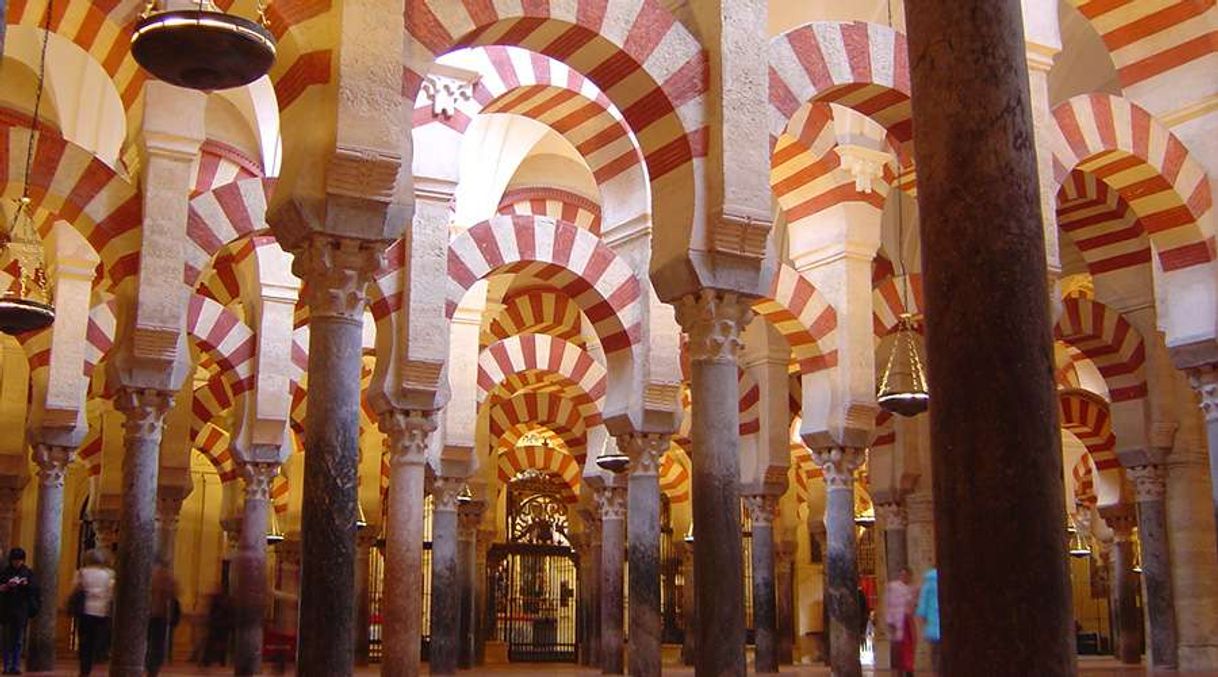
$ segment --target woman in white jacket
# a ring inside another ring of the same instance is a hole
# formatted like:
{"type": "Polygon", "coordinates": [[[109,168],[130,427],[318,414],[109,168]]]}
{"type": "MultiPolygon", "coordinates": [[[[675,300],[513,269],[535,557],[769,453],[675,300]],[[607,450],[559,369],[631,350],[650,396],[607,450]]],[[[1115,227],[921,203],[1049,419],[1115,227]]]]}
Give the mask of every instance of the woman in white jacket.
{"type": "Polygon", "coordinates": [[[115,581],[115,572],[106,565],[107,558],[101,551],[94,549],[86,553],[84,566],[76,572],[74,583],[75,594],[83,595],[78,617],[80,675],[87,677],[91,672],[94,660],[101,649],[110,615],[115,581]]]}

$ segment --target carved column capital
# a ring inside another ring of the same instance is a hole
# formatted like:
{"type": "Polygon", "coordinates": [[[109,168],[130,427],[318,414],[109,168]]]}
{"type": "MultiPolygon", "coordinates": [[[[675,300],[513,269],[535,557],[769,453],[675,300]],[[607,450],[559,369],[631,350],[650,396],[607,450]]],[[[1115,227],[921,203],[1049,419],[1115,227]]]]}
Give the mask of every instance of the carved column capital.
{"type": "Polygon", "coordinates": [[[866,458],[866,452],[865,448],[845,447],[829,447],[811,450],[811,455],[815,464],[821,468],[828,491],[853,489],[854,473],[862,465],[866,458]]]}
{"type": "Polygon", "coordinates": [[[1204,414],[1207,421],[1218,421],[1218,365],[1211,364],[1189,369],[1187,373],[1190,384],[1200,397],[1200,407],[1204,414]]]}
{"type": "Polygon", "coordinates": [[[1134,485],[1136,502],[1159,502],[1165,500],[1166,490],[1166,472],[1163,466],[1156,464],[1150,464],[1126,468],[1126,473],[1134,485]]]}
{"type": "Polygon", "coordinates": [[[239,470],[245,484],[245,497],[247,501],[269,501],[271,483],[280,470],[280,464],[273,462],[244,462],[239,464],[239,470]]]}
{"type": "Polygon", "coordinates": [[[70,447],[51,445],[40,443],[34,445],[32,456],[39,469],[39,482],[41,488],[63,488],[68,467],[75,458],[75,450],[70,447]]]}
{"type": "Polygon", "coordinates": [[[465,480],[461,478],[441,476],[437,476],[432,483],[432,493],[435,510],[455,512],[458,508],[460,492],[465,485],[465,480]]]}
{"type": "Polygon", "coordinates": [[[175,526],[179,522],[182,505],[184,501],[184,496],[158,496],[157,501],[157,515],[156,519],[162,524],[168,526],[175,526]]]}
{"type": "Polygon", "coordinates": [[[484,501],[474,500],[466,502],[459,502],[457,510],[458,514],[458,531],[460,540],[472,541],[476,539],[482,522],[485,506],[484,501]]]}
{"type": "Polygon", "coordinates": [[[725,362],[737,362],[742,346],[741,333],[753,316],[751,300],[734,293],[705,288],[698,293],[683,297],[675,304],[676,318],[682,329],[688,336],[688,351],[692,361],[725,362]]]}
{"type": "Polygon", "coordinates": [[[778,497],[771,494],[751,494],[741,496],[754,527],[772,527],[774,519],[778,516],[778,497]]]}
{"type": "Polygon", "coordinates": [[[658,475],[662,455],[668,449],[670,437],[666,435],[650,433],[630,433],[619,437],[619,446],[625,450],[630,459],[629,475],[658,475]]]}
{"type": "Polygon", "coordinates": [[[367,287],[373,276],[384,264],[385,243],[321,235],[314,235],[304,240],[302,246],[294,251],[293,272],[304,281],[302,298],[306,303],[312,316],[360,322],[367,302],[367,287]]]}
{"type": "Polygon", "coordinates": [[[615,520],[621,520],[626,517],[627,507],[627,490],[623,487],[601,487],[595,490],[595,500],[602,521],[615,520]]]}
{"type": "Polygon", "coordinates": [[[162,431],[165,416],[174,404],[174,393],[153,389],[121,387],[114,399],[114,408],[125,415],[124,430],[127,438],[146,439],[158,439],[162,431]]]}
{"type": "Polygon", "coordinates": [[[437,426],[434,414],[429,412],[400,410],[395,409],[381,413],[378,418],[378,425],[381,431],[387,438],[387,448],[391,465],[420,465],[424,463],[430,434],[436,430],[437,426]]]}
{"type": "Polygon", "coordinates": [[[906,530],[908,523],[908,517],[904,504],[899,502],[875,503],[875,512],[882,530],[886,531],[899,530],[906,530]]]}

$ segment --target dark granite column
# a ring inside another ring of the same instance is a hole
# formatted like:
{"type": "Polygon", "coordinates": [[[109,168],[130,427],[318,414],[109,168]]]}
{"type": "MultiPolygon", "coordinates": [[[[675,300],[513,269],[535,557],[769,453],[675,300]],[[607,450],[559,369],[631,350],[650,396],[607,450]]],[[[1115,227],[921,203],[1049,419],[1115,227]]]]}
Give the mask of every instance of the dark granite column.
{"type": "Polygon", "coordinates": [[[697,657],[698,623],[697,593],[693,549],[693,541],[686,541],[684,545],[682,560],[682,567],[685,583],[683,592],[684,610],[683,644],[681,651],[682,665],[695,666],[697,657]]]}
{"type": "Polygon", "coordinates": [[[74,448],[39,443],[33,446],[33,459],[38,467],[39,488],[36,521],[36,538],[33,565],[38,574],[37,580],[43,602],[41,612],[32,619],[29,634],[27,668],[32,672],[51,672],[55,666],[56,631],[58,619],[60,566],[62,549],[62,532],[64,501],[64,481],[67,468],[75,456],[74,448]]]}
{"type": "Polygon", "coordinates": [[[1144,639],[1144,617],[1137,604],[1137,593],[1140,582],[1137,573],[1133,572],[1135,547],[1132,531],[1136,528],[1136,517],[1126,504],[1115,510],[1103,510],[1103,518],[1113,532],[1114,540],[1111,555],[1111,601],[1115,614],[1115,628],[1114,656],[1124,664],[1135,665],[1141,662],[1142,646],[1144,639]]]}
{"type": "Polygon", "coordinates": [[[429,436],[436,428],[435,417],[424,413],[395,410],[379,414],[379,426],[387,438],[387,451],[390,462],[390,479],[387,497],[382,636],[382,652],[381,673],[384,677],[415,677],[420,672],[423,605],[422,589],[423,517],[425,470],[425,456],[429,436]]]}
{"type": "Polygon", "coordinates": [[[356,610],[355,619],[355,661],[357,666],[368,666],[371,662],[371,601],[370,576],[371,552],[377,542],[377,531],[374,524],[357,531],[356,542],[356,554],[354,575],[355,579],[356,610]]]}
{"type": "Polygon", "coordinates": [[[1126,474],[1134,484],[1142,559],[1144,602],[1149,620],[1150,639],[1148,646],[1152,667],[1159,669],[1174,668],[1177,664],[1177,637],[1174,596],[1166,514],[1166,471],[1161,465],[1144,465],[1126,468],[1126,474]]]}
{"type": "Polygon", "coordinates": [[[825,600],[828,616],[830,643],[830,665],[834,675],[841,677],[857,677],[861,675],[860,646],[861,611],[858,605],[858,586],[856,528],[854,520],[854,474],[865,459],[865,449],[835,447],[812,450],[813,460],[822,470],[826,487],[826,506],[825,519],[827,550],[825,560],[826,579],[825,600]]]}
{"type": "Polygon", "coordinates": [[[676,317],[687,335],[691,374],[692,500],[695,537],[694,555],[697,572],[699,620],[695,671],[708,675],[744,674],[746,670],[743,559],[741,532],[739,482],[739,391],[738,376],[741,333],[753,316],[749,301],[732,293],[708,289],[680,300],[676,305],[676,317]]]}
{"type": "Polygon", "coordinates": [[[192,488],[170,485],[163,485],[158,488],[157,503],[157,557],[165,562],[170,571],[174,571],[174,565],[176,546],[176,539],[182,504],[192,488]]]}
{"type": "Polygon", "coordinates": [[[793,542],[785,542],[775,548],[776,580],[775,588],[776,602],[777,647],[778,661],[780,665],[792,665],[794,661],[794,602],[795,582],[794,559],[796,547],[793,542]]]}
{"type": "Polygon", "coordinates": [[[1070,583],[1062,528],[1063,473],[1058,422],[1040,186],[1021,4],[1020,0],[908,0],[906,6],[915,153],[921,230],[930,397],[931,448],[942,638],[942,674],[1073,675],[1076,670],[1070,583]]]}
{"type": "Polygon", "coordinates": [[[485,505],[482,501],[461,502],[458,508],[458,563],[458,571],[460,588],[459,667],[465,669],[473,668],[475,657],[475,631],[476,627],[475,606],[475,577],[478,553],[478,533],[485,505]]]}
{"type": "Polygon", "coordinates": [[[118,555],[110,673],[116,677],[141,677],[144,672],[150,605],[148,589],[156,552],[156,500],[159,454],[165,415],[172,406],[173,394],[149,389],[122,388],[114,400],[115,409],[125,414],[124,437],[123,487],[118,555]]]}
{"type": "Polygon", "coordinates": [[[907,517],[903,504],[896,502],[880,503],[875,506],[876,513],[884,538],[886,565],[886,581],[892,581],[897,579],[903,569],[908,567],[907,525],[907,517]]]}
{"type": "Polygon", "coordinates": [[[302,570],[298,646],[298,671],[303,677],[349,675],[353,672],[355,610],[354,579],[359,421],[361,386],[363,313],[367,302],[366,287],[372,274],[382,266],[383,256],[380,244],[313,234],[294,255],[293,272],[304,281],[302,297],[308,307],[310,329],[308,363],[309,409],[305,422],[305,444],[301,526],[302,570]]]}
{"type": "Polygon", "coordinates": [[[601,664],[601,624],[603,542],[603,522],[600,517],[599,507],[594,502],[594,508],[584,514],[584,526],[589,542],[589,555],[586,568],[580,571],[581,580],[586,580],[589,586],[589,607],[588,612],[589,634],[586,642],[588,666],[599,668],[601,664]]]}
{"type": "Polygon", "coordinates": [[[0,487],[0,552],[6,553],[13,545],[12,531],[17,507],[23,492],[23,487],[0,487]]]}
{"type": "Polygon", "coordinates": [[[242,463],[239,468],[245,484],[245,495],[238,547],[233,563],[235,620],[234,635],[234,675],[260,675],[263,639],[263,623],[269,598],[267,587],[267,533],[270,508],[270,484],[279,471],[279,463],[242,463]]]}
{"type": "Polygon", "coordinates": [[[596,489],[596,498],[602,522],[602,555],[600,597],[601,623],[600,631],[601,637],[600,665],[603,674],[624,674],[624,649],[623,626],[624,603],[623,588],[623,563],[625,551],[627,499],[626,488],[605,486],[596,489]]]}
{"type": "Polygon", "coordinates": [[[766,494],[746,495],[743,500],[750,514],[752,529],[751,560],[753,620],[755,652],[754,656],[755,672],[760,673],[778,673],[776,576],[775,565],[773,524],[777,510],[777,496],[766,494]]]}
{"type": "Polygon", "coordinates": [[[489,553],[497,534],[496,528],[481,529],[478,533],[476,546],[477,554],[477,560],[475,572],[475,616],[476,620],[475,635],[475,665],[480,666],[485,665],[485,648],[493,622],[494,609],[488,596],[487,580],[488,576],[488,563],[489,553]]]}
{"type": "Polygon", "coordinates": [[[465,483],[463,478],[439,476],[432,483],[433,507],[431,566],[431,628],[429,650],[429,672],[433,675],[451,675],[456,673],[459,664],[461,594],[458,555],[458,496],[465,483]]]}
{"type": "Polygon", "coordinates": [[[1209,455],[1209,466],[1215,523],[1218,528],[1218,365],[1212,364],[1188,370],[1190,383],[1199,396],[1201,408],[1205,416],[1207,444],[1209,455]]]}
{"type": "Polygon", "coordinates": [[[648,434],[632,434],[618,441],[631,458],[628,480],[628,505],[629,609],[629,674],[635,677],[658,677],[661,672],[661,624],[660,505],[661,501],[658,474],[660,459],[668,446],[668,436],[648,434]]]}

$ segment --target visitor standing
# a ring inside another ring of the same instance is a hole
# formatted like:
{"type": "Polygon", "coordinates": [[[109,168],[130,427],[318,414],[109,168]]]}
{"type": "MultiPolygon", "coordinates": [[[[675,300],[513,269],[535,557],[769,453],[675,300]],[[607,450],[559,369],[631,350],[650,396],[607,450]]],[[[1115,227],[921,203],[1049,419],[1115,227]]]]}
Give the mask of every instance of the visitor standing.
{"type": "Polygon", "coordinates": [[[914,669],[917,639],[914,624],[913,615],[916,599],[915,590],[911,583],[912,577],[909,567],[903,567],[896,578],[888,582],[885,594],[885,620],[891,641],[891,667],[900,677],[912,676],[914,669]]]}
{"type": "Polygon", "coordinates": [[[172,612],[177,595],[177,584],[164,560],[159,560],[153,570],[151,580],[151,602],[149,623],[147,633],[146,671],[149,677],[156,677],[165,659],[170,635],[169,631],[172,612]]]}
{"type": "Polygon", "coordinates": [[[4,624],[2,648],[4,674],[21,674],[20,663],[25,634],[29,619],[38,613],[40,599],[38,586],[33,571],[25,565],[26,552],[20,547],[9,550],[9,563],[0,573],[0,621],[4,624]]]}
{"type": "Polygon", "coordinates": [[[940,619],[937,578],[937,569],[932,568],[924,574],[916,612],[917,617],[923,622],[923,636],[929,644],[931,651],[932,668],[937,675],[940,668],[940,619]]]}
{"type": "Polygon", "coordinates": [[[72,595],[69,599],[69,610],[76,616],[79,641],[78,649],[80,673],[81,677],[88,677],[95,662],[101,654],[109,621],[115,581],[114,571],[107,566],[107,557],[101,550],[93,549],[86,552],[84,566],[76,572],[72,595]]]}

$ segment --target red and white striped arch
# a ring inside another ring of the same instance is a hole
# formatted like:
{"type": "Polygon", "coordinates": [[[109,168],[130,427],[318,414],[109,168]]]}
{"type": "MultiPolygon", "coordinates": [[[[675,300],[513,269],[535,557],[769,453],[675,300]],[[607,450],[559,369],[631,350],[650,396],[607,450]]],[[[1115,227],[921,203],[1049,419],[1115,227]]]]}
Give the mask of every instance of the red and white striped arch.
{"type": "Polygon", "coordinates": [[[272,479],[270,493],[270,497],[273,508],[276,514],[282,518],[288,512],[290,495],[290,482],[285,473],[281,472],[272,479]]]}
{"type": "Polygon", "coordinates": [[[508,398],[517,391],[512,377],[540,376],[544,388],[548,383],[559,388],[576,403],[587,418],[598,418],[602,411],[607,385],[606,369],[581,348],[558,338],[540,334],[524,334],[497,341],[479,355],[478,384],[478,401],[480,405],[490,396],[494,399],[504,399],[503,390],[508,398]]]}
{"type": "Polygon", "coordinates": [[[197,348],[216,363],[235,398],[253,389],[255,382],[253,371],[256,340],[253,330],[234,313],[211,299],[195,294],[190,297],[187,310],[187,333],[194,338],[197,348]]]}
{"type": "Polygon", "coordinates": [[[532,469],[560,478],[566,487],[562,497],[568,503],[575,503],[578,499],[581,475],[581,466],[573,456],[553,447],[528,445],[502,448],[498,451],[497,463],[498,475],[501,484],[505,485],[524,470],[532,469]]]}
{"type": "Polygon", "coordinates": [[[266,227],[266,211],[275,183],[275,179],[245,178],[221,185],[192,197],[188,213],[187,229],[185,282],[193,287],[214,256],[225,245],[266,227]]]}
{"type": "Polygon", "coordinates": [[[1136,2],[1114,2],[1110,0],[1070,0],[1100,35],[1108,49],[1122,86],[1128,88],[1155,77],[1185,67],[1212,68],[1213,55],[1218,49],[1214,39],[1218,32],[1218,16],[1212,2],[1180,2],[1176,0],[1140,0],[1136,2]]]}
{"type": "Polygon", "coordinates": [[[1118,313],[1105,305],[1093,300],[1072,296],[1063,300],[1063,312],[1054,330],[1055,337],[1073,347],[1093,362],[1107,383],[1110,398],[1114,403],[1145,398],[1148,392],[1145,374],[1146,348],[1141,334],[1118,313]]]}
{"type": "Polygon", "coordinates": [[[599,236],[601,229],[601,209],[599,204],[593,200],[573,192],[556,187],[535,186],[529,187],[512,188],[501,198],[498,213],[502,215],[540,216],[568,222],[599,236]]]}
{"type": "Polygon", "coordinates": [[[1059,228],[1070,237],[1086,263],[1088,272],[1094,277],[1118,275],[1150,279],[1151,248],[1148,233],[1129,203],[1121,194],[1096,174],[1076,170],[1071,172],[1058,191],[1056,215],[1059,228]]]}
{"type": "Polygon", "coordinates": [[[1116,455],[1116,439],[1113,432],[1108,403],[1099,396],[1086,390],[1077,389],[1059,391],[1059,397],[1061,426],[1075,435],[1087,449],[1096,468],[1102,473],[1106,471],[1119,471],[1120,465],[1116,455]]]}
{"type": "Polygon", "coordinates": [[[690,501],[690,474],[683,460],[677,457],[676,447],[672,447],[662,456],[659,471],[659,481],[661,492],[668,497],[670,504],[674,505],[690,501]]]}
{"type": "Polygon", "coordinates": [[[893,332],[902,314],[909,314],[916,317],[922,315],[924,305],[921,273],[911,273],[903,278],[888,276],[874,286],[873,293],[874,324],[876,336],[881,338],[893,332]]]}
{"type": "Polygon", "coordinates": [[[84,364],[84,377],[91,379],[97,366],[108,354],[114,344],[117,328],[117,297],[111,297],[93,306],[90,310],[85,339],[84,364]]]}
{"type": "Polygon", "coordinates": [[[580,308],[568,297],[560,293],[544,289],[528,289],[509,295],[503,302],[503,307],[488,325],[486,343],[507,338],[514,335],[530,333],[551,335],[581,347],[586,343],[581,332],[582,322],[580,308]]]}
{"type": "Polygon", "coordinates": [[[202,455],[211,462],[216,471],[222,484],[228,484],[239,478],[235,460],[232,454],[228,433],[213,424],[206,424],[194,444],[194,448],[202,455]]]}
{"type": "Polygon", "coordinates": [[[779,264],[771,281],[767,296],[759,299],[754,304],[754,310],[768,321],[786,338],[801,373],[811,373],[834,367],[837,362],[836,348],[826,353],[821,350],[821,345],[833,346],[838,325],[836,311],[807,278],[786,264],[779,264]]]}
{"type": "Polygon", "coordinates": [[[222,377],[218,374],[213,376],[192,391],[190,437],[195,445],[208,425],[225,430],[224,414],[231,410],[234,403],[233,395],[222,377]]]}
{"type": "Polygon", "coordinates": [[[738,368],[738,378],[740,395],[738,403],[739,421],[739,435],[743,437],[758,434],[760,430],[760,388],[754,377],[748,370],[738,368]]]}
{"type": "Polygon", "coordinates": [[[1071,470],[1073,481],[1073,490],[1076,502],[1087,507],[1094,507],[1098,502],[1096,491],[1093,465],[1088,455],[1083,455],[1071,470]]]}
{"type": "Polygon", "coordinates": [[[208,139],[201,143],[192,192],[192,197],[215,189],[227,184],[249,179],[259,179],[265,175],[260,162],[235,146],[212,139],[208,139]]]}
{"type": "MultiPolygon", "coordinates": [[[[1126,199],[1155,249],[1164,272],[1212,262],[1215,258],[1211,187],[1202,165],[1192,158],[1184,144],[1146,111],[1126,99],[1098,93],[1077,96],[1057,106],[1053,112],[1056,123],[1053,129],[1054,169],[1058,184],[1063,184],[1074,170],[1094,174],[1126,199]]],[[[1130,245],[1125,248],[1133,252],[1137,247],[1130,245]]]]}
{"type": "Polygon", "coordinates": [[[643,332],[642,289],[630,266],[598,238],[587,231],[565,222],[530,216],[500,216],[473,226],[453,239],[448,250],[448,296],[445,313],[451,318],[463,296],[477,281],[498,273],[527,274],[548,283],[576,301],[591,323],[607,356],[633,349],[643,332]]]}
{"type": "Polygon", "coordinates": [[[519,392],[509,398],[498,401],[489,411],[489,427],[491,436],[497,446],[513,445],[526,434],[537,433],[557,444],[561,443],[568,452],[580,459],[586,454],[588,421],[578,405],[574,400],[557,393],[547,392],[519,392]]]}

